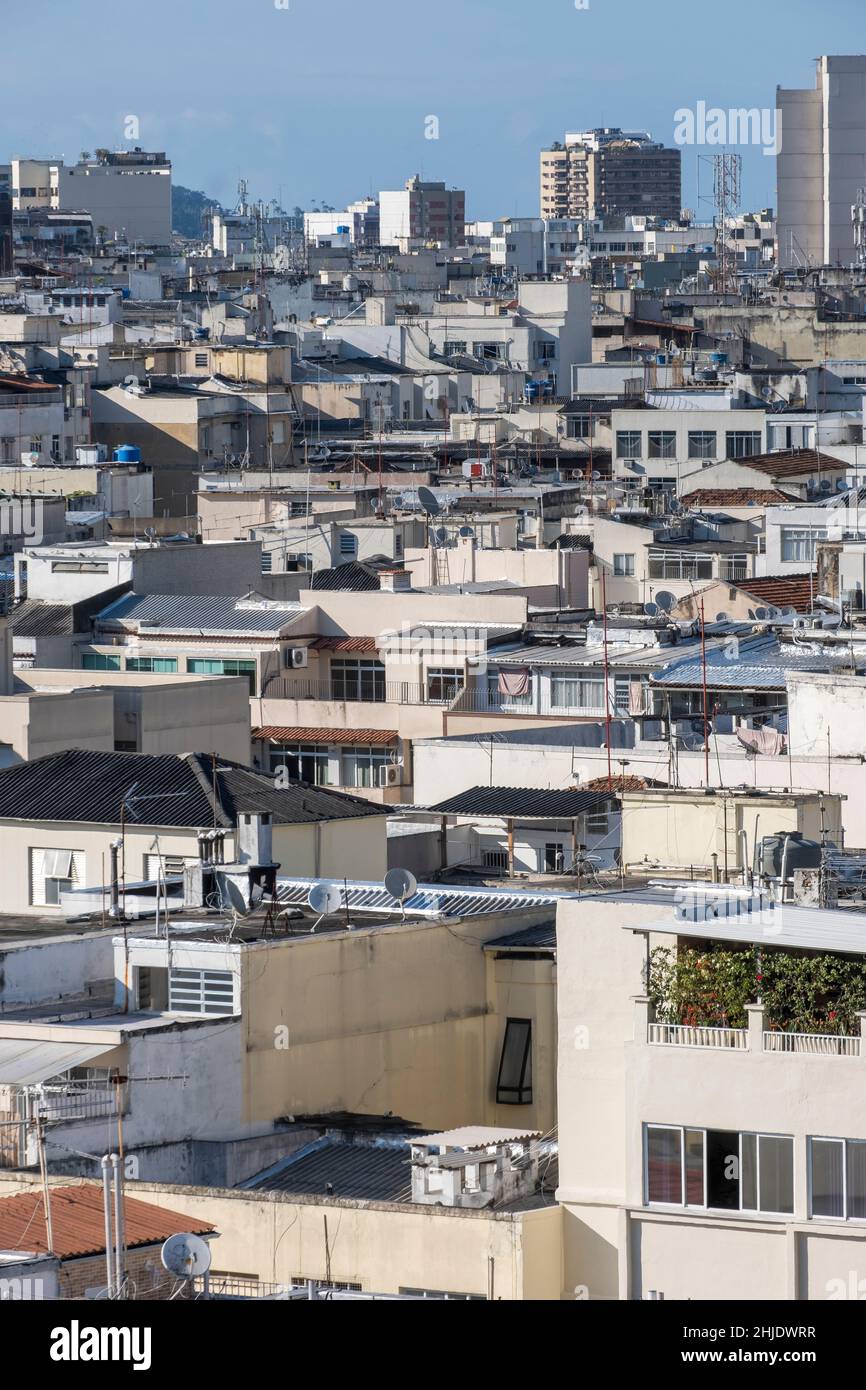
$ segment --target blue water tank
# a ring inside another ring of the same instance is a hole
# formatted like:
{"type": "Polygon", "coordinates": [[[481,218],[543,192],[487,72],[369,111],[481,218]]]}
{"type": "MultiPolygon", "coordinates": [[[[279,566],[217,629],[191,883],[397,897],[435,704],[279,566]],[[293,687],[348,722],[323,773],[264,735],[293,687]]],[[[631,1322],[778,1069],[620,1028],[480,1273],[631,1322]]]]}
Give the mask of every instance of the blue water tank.
{"type": "Polygon", "coordinates": [[[728,358],[728,353],[719,351],[710,353],[710,360],[713,364],[722,366],[727,364],[728,358]]]}
{"type": "Polygon", "coordinates": [[[130,288],[126,287],[121,287],[121,298],[125,300],[131,298],[131,292],[130,288]]]}
{"type": "Polygon", "coordinates": [[[668,365],[668,354],[660,352],[656,354],[655,360],[657,365],[668,365]]]}
{"type": "Polygon", "coordinates": [[[113,454],[114,461],[122,463],[137,463],[141,461],[141,451],[137,446],[123,445],[114,449],[113,454]]]}

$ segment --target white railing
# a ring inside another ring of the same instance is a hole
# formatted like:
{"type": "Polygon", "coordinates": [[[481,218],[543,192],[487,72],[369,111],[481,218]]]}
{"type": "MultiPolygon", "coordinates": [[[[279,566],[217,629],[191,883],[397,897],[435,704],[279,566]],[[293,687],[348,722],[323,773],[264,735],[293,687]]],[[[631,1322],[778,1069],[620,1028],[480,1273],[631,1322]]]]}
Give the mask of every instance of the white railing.
{"type": "Polygon", "coordinates": [[[650,1023],[648,1030],[648,1042],[652,1044],[746,1050],[748,1046],[748,1030],[734,1028],[650,1023]]]}
{"type": "Polygon", "coordinates": [[[765,1031],[763,1035],[763,1051],[768,1052],[778,1052],[822,1056],[836,1056],[859,1057],[861,1053],[861,1038],[857,1036],[808,1034],[765,1031]]]}

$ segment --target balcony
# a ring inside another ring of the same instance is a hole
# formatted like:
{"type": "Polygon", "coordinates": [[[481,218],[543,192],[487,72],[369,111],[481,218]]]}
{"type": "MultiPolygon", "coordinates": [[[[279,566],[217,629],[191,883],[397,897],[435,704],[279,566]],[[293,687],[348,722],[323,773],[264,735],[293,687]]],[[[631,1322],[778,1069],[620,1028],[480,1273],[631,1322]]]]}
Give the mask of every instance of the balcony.
{"type": "Polygon", "coordinates": [[[857,1013],[861,1031],[859,1035],[793,1033],[765,1028],[765,1014],[762,1004],[747,1005],[748,1026],[744,1028],[659,1023],[652,1019],[650,1001],[644,996],[635,997],[635,1042],[657,1047],[688,1049],[702,1048],[707,1049],[818,1058],[866,1058],[866,1010],[857,1013]]]}

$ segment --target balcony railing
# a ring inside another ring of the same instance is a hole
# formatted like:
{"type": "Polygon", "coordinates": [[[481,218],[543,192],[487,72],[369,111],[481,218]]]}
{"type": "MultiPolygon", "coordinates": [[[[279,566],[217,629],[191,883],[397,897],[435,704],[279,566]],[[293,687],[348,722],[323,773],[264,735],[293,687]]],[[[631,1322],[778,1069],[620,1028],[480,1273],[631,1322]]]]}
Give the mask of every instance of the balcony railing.
{"type": "Polygon", "coordinates": [[[430,687],[414,682],[390,681],[372,681],[350,686],[327,680],[309,679],[279,676],[270,676],[263,681],[262,698],[298,701],[325,701],[335,703],[360,703],[449,706],[460,692],[460,688],[434,686],[430,687]]]}
{"type": "Polygon", "coordinates": [[[763,1051],[768,1052],[794,1053],[803,1055],[861,1057],[861,1038],[856,1036],[791,1033],[766,1030],[763,1034],[763,1051]]]}
{"type": "Polygon", "coordinates": [[[744,1050],[748,1048],[748,1030],[734,1028],[650,1023],[648,1027],[648,1042],[652,1044],[673,1045],[692,1048],[697,1047],[744,1050]]]}

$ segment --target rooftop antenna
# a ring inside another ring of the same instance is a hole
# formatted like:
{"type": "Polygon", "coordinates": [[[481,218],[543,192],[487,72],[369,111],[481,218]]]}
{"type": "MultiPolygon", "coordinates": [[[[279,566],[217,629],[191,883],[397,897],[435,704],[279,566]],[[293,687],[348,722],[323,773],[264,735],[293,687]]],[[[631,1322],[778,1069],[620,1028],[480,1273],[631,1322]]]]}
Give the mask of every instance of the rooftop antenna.
{"type": "Polygon", "coordinates": [[[409,871],[401,868],[394,868],[387,872],[384,879],[384,886],[389,895],[396,901],[400,903],[402,919],[405,919],[405,904],[417,891],[418,886],[416,877],[409,871]]]}

